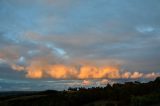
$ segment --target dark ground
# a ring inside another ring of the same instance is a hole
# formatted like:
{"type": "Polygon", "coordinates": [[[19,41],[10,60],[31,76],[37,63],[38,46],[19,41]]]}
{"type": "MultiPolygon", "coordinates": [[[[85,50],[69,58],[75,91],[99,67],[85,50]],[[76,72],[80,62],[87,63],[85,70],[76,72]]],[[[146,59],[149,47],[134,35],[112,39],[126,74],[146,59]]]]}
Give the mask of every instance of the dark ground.
{"type": "Polygon", "coordinates": [[[148,82],[149,83],[131,82],[127,82],[124,84],[119,84],[119,83],[111,85],[106,85],[106,87],[80,88],[70,88],[66,91],[58,91],[50,90],[38,92],[31,92],[27,91],[19,92],[1,92],[0,95],[0,106],[160,106],[160,78],[159,76],[156,80],[148,82]]]}

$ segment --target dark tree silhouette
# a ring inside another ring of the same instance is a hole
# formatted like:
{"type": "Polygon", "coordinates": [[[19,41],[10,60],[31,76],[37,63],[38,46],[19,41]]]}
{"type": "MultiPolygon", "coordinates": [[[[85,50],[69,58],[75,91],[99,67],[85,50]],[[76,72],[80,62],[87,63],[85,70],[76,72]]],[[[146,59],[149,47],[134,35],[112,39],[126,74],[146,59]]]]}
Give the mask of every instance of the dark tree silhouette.
{"type": "Polygon", "coordinates": [[[41,92],[35,92],[25,93],[19,92],[13,94],[15,95],[10,94],[9,96],[7,93],[6,97],[3,93],[3,96],[0,96],[0,106],[95,106],[100,106],[95,103],[98,101],[104,101],[106,102],[101,102],[102,106],[150,106],[154,104],[158,104],[155,106],[160,106],[160,77],[158,77],[153,81],[151,81],[147,83],[141,83],[137,81],[133,82],[127,82],[124,84],[116,83],[112,85],[108,84],[104,87],[98,87],[86,88],[82,87],[78,88],[71,88],[71,87],[66,91],[61,91],[49,90],[41,92]]]}

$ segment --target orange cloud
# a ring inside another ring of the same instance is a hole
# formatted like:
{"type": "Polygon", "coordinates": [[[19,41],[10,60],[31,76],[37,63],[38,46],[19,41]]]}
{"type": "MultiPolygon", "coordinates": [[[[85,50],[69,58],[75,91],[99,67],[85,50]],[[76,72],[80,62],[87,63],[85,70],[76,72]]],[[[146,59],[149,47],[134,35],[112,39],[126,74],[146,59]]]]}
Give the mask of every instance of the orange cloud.
{"type": "Polygon", "coordinates": [[[59,64],[52,65],[44,64],[42,65],[36,62],[32,62],[32,64],[30,66],[24,67],[16,65],[12,65],[12,69],[19,71],[24,70],[28,73],[27,74],[26,76],[29,78],[37,78],[50,77],[56,79],[91,79],[108,78],[120,78],[119,69],[116,67],[111,67],[111,66],[100,68],[100,67],[85,65],[87,66],[82,66],[79,68],[74,67],[76,66],[70,66],[59,64]]]}
{"type": "Polygon", "coordinates": [[[35,71],[28,71],[26,77],[29,78],[35,78],[33,79],[37,78],[35,79],[39,78],[38,79],[43,77],[43,74],[41,70],[37,70],[35,71]]]}
{"type": "Polygon", "coordinates": [[[108,67],[102,68],[98,68],[94,66],[83,66],[82,68],[81,66],[80,72],[78,76],[78,78],[82,79],[95,78],[106,78],[104,77],[111,78],[118,78],[119,76],[119,69],[115,67],[108,67]]]}
{"type": "Polygon", "coordinates": [[[46,71],[47,75],[53,78],[60,79],[69,79],[77,76],[78,73],[75,68],[71,67],[68,67],[64,65],[54,65],[52,66],[51,64],[49,67],[48,65],[48,70],[46,71]]]}
{"type": "Polygon", "coordinates": [[[32,79],[48,77],[55,79],[107,79],[117,79],[122,78],[127,79],[131,78],[129,79],[149,78],[154,78],[158,76],[160,76],[160,74],[154,73],[149,73],[145,74],[140,72],[121,72],[119,67],[115,66],[110,66],[100,67],[92,65],[73,66],[69,65],[57,64],[53,64],[53,65],[45,63],[45,61],[42,62],[38,61],[34,61],[33,63],[32,61],[30,65],[25,67],[13,64],[11,65],[12,69],[19,71],[26,71],[27,74],[26,75],[27,78],[34,78],[32,79]]]}
{"type": "Polygon", "coordinates": [[[36,78],[34,79],[39,78],[37,79],[42,78],[44,77],[43,73],[44,75],[43,70],[41,67],[28,67],[26,68],[27,72],[26,77],[29,78],[36,78]]]}

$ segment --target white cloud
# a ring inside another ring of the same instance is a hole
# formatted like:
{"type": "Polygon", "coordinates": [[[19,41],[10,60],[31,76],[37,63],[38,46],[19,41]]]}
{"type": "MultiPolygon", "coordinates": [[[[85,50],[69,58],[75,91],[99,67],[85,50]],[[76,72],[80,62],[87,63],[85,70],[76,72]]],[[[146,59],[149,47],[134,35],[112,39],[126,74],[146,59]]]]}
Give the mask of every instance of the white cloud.
{"type": "Polygon", "coordinates": [[[149,33],[154,31],[156,29],[150,26],[138,26],[140,27],[136,27],[137,31],[139,31],[141,33],[149,33]]]}
{"type": "Polygon", "coordinates": [[[155,79],[155,78],[160,76],[160,73],[157,73],[153,72],[151,73],[146,74],[145,73],[144,78],[155,79]]]}

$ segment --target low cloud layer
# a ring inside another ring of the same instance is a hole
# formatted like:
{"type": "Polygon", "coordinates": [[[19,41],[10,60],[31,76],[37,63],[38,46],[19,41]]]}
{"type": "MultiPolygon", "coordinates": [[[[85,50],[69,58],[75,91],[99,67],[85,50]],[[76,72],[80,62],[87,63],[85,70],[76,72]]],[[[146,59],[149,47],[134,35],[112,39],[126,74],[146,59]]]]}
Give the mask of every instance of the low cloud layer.
{"type": "MultiPolygon", "coordinates": [[[[160,76],[160,73],[153,73],[155,72],[149,73],[145,73],[145,74],[140,72],[134,71],[136,72],[126,72],[128,71],[123,72],[120,68],[111,66],[102,67],[88,66],[74,66],[56,65],[49,65],[41,66],[33,65],[26,67],[18,66],[14,65],[11,67],[15,70],[20,71],[26,71],[26,77],[29,78],[37,79],[44,78],[63,79],[73,79],[77,80],[82,79],[105,79],[103,78],[110,79],[136,79],[145,78],[154,79],[159,76],[160,76]]],[[[86,83],[88,82],[84,82],[84,84],[86,83]]]]}

